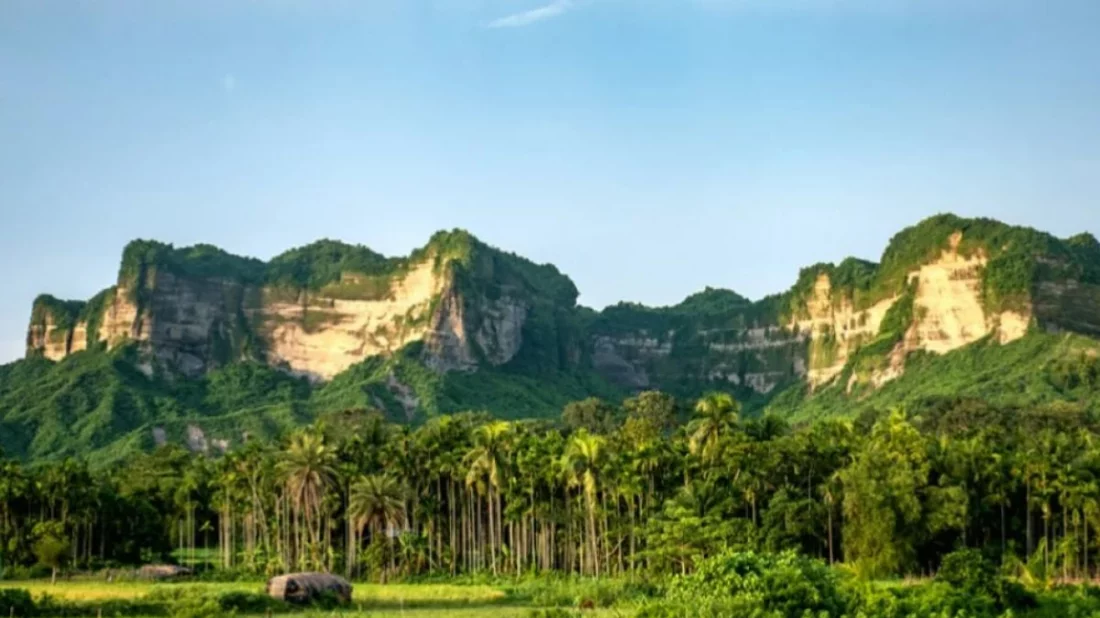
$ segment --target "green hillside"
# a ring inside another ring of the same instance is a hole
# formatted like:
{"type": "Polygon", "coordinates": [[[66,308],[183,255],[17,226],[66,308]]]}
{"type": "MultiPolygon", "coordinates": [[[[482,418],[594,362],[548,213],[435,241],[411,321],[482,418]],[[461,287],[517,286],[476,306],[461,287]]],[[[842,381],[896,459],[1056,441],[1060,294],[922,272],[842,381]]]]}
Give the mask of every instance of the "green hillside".
{"type": "Polygon", "coordinates": [[[212,452],[215,439],[238,445],[244,438],[270,439],[325,414],[346,410],[378,409],[395,421],[418,423],[434,416],[470,410],[485,411],[502,418],[555,418],[567,403],[597,394],[613,401],[624,394],[591,373],[550,372],[536,377],[512,368],[440,375],[417,363],[415,349],[388,359],[377,357],[352,367],[331,382],[318,386],[256,362],[233,363],[192,381],[162,374],[147,377],[135,367],[133,349],[79,352],[57,363],[35,357],[0,366],[0,448],[9,455],[31,460],[56,459],[82,454],[103,465],[156,445],[154,429],[163,430],[165,441],[184,444],[191,426],[201,429],[212,452]],[[391,374],[410,386],[421,407],[416,415],[409,417],[388,382],[391,374]]]}
{"type": "Polygon", "coordinates": [[[378,409],[391,421],[416,424],[455,412],[482,411],[504,419],[557,418],[568,403],[592,397],[615,401],[640,390],[660,390],[689,401],[715,389],[735,395],[748,415],[770,413],[798,421],[905,407],[914,411],[948,400],[972,399],[1007,408],[1062,406],[1090,412],[1100,406],[1100,267],[1100,242],[1087,233],[1063,240],[1039,231],[988,220],[938,215],[896,234],[877,263],[856,258],[804,268],[788,291],[755,302],[729,290],[709,288],[667,308],[622,303],[598,312],[577,305],[578,289],[559,269],[487,245],[463,230],[440,232],[407,257],[387,257],[362,246],[324,239],[265,261],[233,255],[209,244],[182,248],[140,239],[125,247],[116,284],[87,301],[64,301],[45,294],[33,302],[26,359],[0,367],[0,449],[29,461],[85,454],[103,465],[166,440],[213,452],[250,438],[268,438],[332,412],[378,409]],[[994,325],[1005,310],[1023,314],[1013,342],[1001,345],[994,333],[941,356],[902,344],[919,335],[925,306],[917,306],[914,273],[948,252],[959,258],[967,303],[994,325]],[[280,341],[271,321],[293,320],[303,352],[324,356],[332,351],[302,338],[329,330],[366,348],[343,347],[338,353],[353,358],[319,381],[316,374],[298,371],[268,348],[280,341]],[[394,303],[405,277],[427,263],[433,292],[419,297],[418,312],[377,313],[394,323],[350,328],[339,303],[394,303]],[[875,388],[875,377],[888,367],[905,368],[902,376],[875,388]],[[870,330],[866,310],[883,301],[893,302],[870,330]],[[807,374],[828,366],[832,380],[811,388],[807,374]],[[184,371],[171,364],[181,354],[199,370],[184,371]],[[272,306],[300,309],[300,315],[266,311],[272,306]],[[401,342],[392,348],[374,346],[377,340],[401,342]],[[112,318],[110,341],[99,335],[112,318]],[[149,329],[141,341],[130,337],[141,329],[149,329]],[[122,304],[126,317],[110,316],[122,304]],[[842,329],[857,333],[842,341],[842,329]]]}
{"type": "Polygon", "coordinates": [[[1051,334],[1035,332],[1020,340],[1004,345],[989,341],[981,341],[942,356],[925,353],[913,353],[909,358],[903,376],[876,389],[858,385],[848,392],[845,378],[815,392],[803,385],[793,387],[776,396],[765,409],[769,412],[798,422],[834,416],[856,416],[864,412],[903,408],[913,411],[946,399],[974,399],[1002,408],[1024,407],[1035,408],[1057,405],[1083,410],[1100,411],[1100,341],[1075,334],[1051,334]]]}

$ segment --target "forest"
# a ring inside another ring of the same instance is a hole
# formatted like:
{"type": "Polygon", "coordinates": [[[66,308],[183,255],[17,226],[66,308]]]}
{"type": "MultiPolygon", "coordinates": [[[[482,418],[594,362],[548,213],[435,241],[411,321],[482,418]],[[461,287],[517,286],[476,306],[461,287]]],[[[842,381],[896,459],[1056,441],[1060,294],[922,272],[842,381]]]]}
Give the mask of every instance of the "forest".
{"type": "MultiPolygon", "coordinates": [[[[988,571],[1013,583],[1071,584],[1093,577],[1100,559],[1100,425],[1079,407],[996,408],[976,400],[947,399],[927,402],[917,410],[897,409],[794,425],[774,416],[749,418],[729,394],[713,393],[693,402],[649,391],[615,405],[593,398],[568,404],[557,421],[502,421],[477,412],[438,417],[416,427],[390,423],[377,413],[354,409],[330,415],[275,442],[257,440],[213,458],[168,445],[100,472],[75,459],[36,464],[0,462],[0,561],[9,580],[178,560],[202,564],[211,578],[253,579],[293,570],[337,572],[355,581],[404,582],[426,578],[463,579],[571,578],[576,581],[647,582],[663,590],[661,603],[672,604],[678,592],[745,569],[867,582],[892,578],[929,579],[945,571],[988,571]]],[[[682,615],[655,605],[641,610],[648,615],[682,615]]],[[[825,615],[846,616],[850,611],[836,608],[825,615]]]]}

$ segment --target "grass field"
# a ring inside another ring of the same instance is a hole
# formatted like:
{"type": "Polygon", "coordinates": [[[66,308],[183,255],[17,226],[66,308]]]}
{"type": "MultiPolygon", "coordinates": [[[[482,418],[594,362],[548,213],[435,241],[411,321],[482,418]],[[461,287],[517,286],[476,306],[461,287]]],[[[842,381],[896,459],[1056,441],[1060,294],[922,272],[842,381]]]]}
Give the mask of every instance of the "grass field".
{"type": "MultiPolygon", "coordinates": [[[[422,584],[400,584],[384,585],[355,583],[352,607],[334,611],[295,612],[295,616],[334,616],[389,618],[393,617],[426,618],[474,618],[484,616],[504,618],[519,618],[528,616],[538,606],[509,594],[506,589],[484,585],[422,584]]],[[[9,588],[24,589],[37,598],[43,595],[86,609],[86,613],[66,614],[96,616],[102,604],[114,601],[138,601],[151,595],[178,592],[197,597],[214,596],[230,592],[263,593],[264,582],[163,584],[131,581],[109,582],[99,579],[75,579],[70,581],[59,581],[56,585],[40,580],[18,581],[0,581],[0,590],[9,588]]],[[[586,617],[610,618],[629,614],[612,610],[585,612],[586,617]]],[[[111,615],[108,610],[103,615],[111,615]]]]}

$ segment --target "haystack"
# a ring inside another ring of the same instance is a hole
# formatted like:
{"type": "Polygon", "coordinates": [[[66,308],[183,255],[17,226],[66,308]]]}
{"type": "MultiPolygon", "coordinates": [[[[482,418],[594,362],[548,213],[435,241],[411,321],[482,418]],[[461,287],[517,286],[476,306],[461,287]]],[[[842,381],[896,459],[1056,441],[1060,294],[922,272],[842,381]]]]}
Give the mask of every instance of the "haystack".
{"type": "Polygon", "coordinates": [[[169,579],[189,576],[193,574],[192,569],[176,565],[144,565],[138,571],[138,576],[143,578],[154,579],[169,579]]]}
{"type": "Polygon", "coordinates": [[[293,603],[310,603],[327,594],[331,595],[343,603],[350,603],[352,596],[352,585],[342,577],[323,573],[296,573],[274,577],[268,581],[266,590],[269,595],[276,599],[293,603]]]}

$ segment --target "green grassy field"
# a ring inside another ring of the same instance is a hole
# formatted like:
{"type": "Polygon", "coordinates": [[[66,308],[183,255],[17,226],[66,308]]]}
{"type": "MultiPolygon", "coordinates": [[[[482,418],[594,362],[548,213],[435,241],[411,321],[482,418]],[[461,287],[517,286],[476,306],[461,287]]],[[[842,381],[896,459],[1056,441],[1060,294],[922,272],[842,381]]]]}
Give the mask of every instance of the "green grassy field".
{"type": "MultiPolygon", "coordinates": [[[[425,584],[386,584],[355,584],[352,606],[334,611],[294,612],[298,616],[345,616],[358,617],[473,618],[483,616],[506,618],[525,617],[538,607],[521,598],[516,598],[503,588],[485,585],[425,584]]],[[[27,590],[36,598],[46,595],[74,607],[85,608],[83,612],[65,614],[73,616],[96,616],[105,603],[113,601],[139,601],[147,597],[175,593],[198,597],[209,597],[230,592],[264,593],[264,582],[166,584],[135,581],[106,582],[102,579],[73,579],[52,584],[44,580],[0,581],[0,590],[11,588],[27,590]]],[[[585,616],[605,618],[629,614],[610,610],[585,612],[585,616]]],[[[112,615],[109,609],[103,615],[112,615]]]]}

